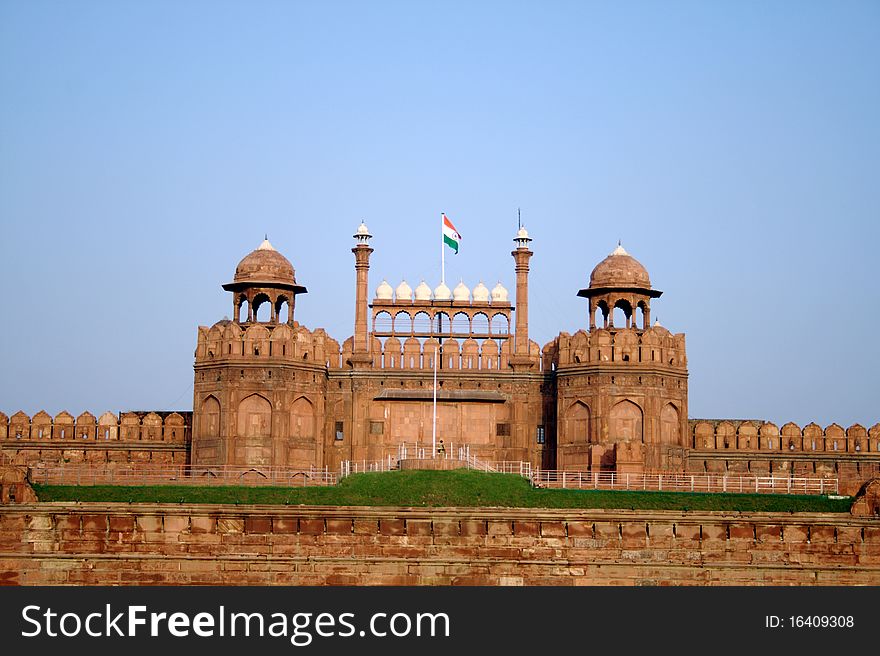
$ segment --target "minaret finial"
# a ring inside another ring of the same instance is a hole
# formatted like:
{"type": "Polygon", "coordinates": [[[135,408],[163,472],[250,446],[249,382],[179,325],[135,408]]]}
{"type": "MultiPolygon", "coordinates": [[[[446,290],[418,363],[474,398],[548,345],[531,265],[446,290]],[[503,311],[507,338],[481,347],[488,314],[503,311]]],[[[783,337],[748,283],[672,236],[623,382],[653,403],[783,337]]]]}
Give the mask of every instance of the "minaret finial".
{"type": "Polygon", "coordinates": [[[265,233],[264,234],[264,239],[268,241],[268,236],[267,232],[265,233]]]}
{"type": "Polygon", "coordinates": [[[521,215],[521,211],[519,207],[518,209],[518,228],[522,228],[521,215]]]}

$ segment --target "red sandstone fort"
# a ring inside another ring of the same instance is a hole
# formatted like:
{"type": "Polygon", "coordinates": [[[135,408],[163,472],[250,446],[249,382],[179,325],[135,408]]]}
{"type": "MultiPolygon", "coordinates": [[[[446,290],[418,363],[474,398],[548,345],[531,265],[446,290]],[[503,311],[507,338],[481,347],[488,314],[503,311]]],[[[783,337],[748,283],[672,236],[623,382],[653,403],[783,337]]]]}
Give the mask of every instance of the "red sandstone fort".
{"type": "MultiPolygon", "coordinates": [[[[512,298],[503,286],[456,287],[381,283],[369,299],[370,235],[363,223],[354,236],[356,282],[354,334],[340,343],[321,329],[309,329],[295,321],[296,298],[306,292],[289,261],[266,240],[240,262],[225,289],[231,293],[231,318],[197,330],[193,412],[126,412],[119,414],[0,414],[1,462],[24,467],[86,464],[107,468],[158,465],[337,471],[348,461],[377,462],[399,455],[402,445],[431,446],[434,433],[451,447],[486,462],[519,461],[537,469],[572,472],[727,474],[832,479],[851,495],[880,471],[880,426],[778,426],[763,420],[689,420],[685,338],[651,322],[651,301],[660,297],[644,267],[620,246],[595,266],[579,296],[585,299],[585,327],[573,334],[563,332],[542,347],[528,337],[530,237],[522,228],[514,239],[515,290],[512,298]],[[623,325],[614,325],[614,310],[622,310],[623,325]]],[[[742,515],[617,511],[310,509],[117,507],[112,504],[56,508],[52,504],[6,505],[0,513],[0,581],[19,583],[433,583],[688,582],[880,583],[880,526],[872,516],[878,494],[875,486],[861,517],[742,515]],[[161,555],[162,570],[135,552],[161,555]],[[43,562],[63,563],[47,571],[43,562]]],[[[13,472],[4,489],[4,502],[15,484],[13,472]]]]}

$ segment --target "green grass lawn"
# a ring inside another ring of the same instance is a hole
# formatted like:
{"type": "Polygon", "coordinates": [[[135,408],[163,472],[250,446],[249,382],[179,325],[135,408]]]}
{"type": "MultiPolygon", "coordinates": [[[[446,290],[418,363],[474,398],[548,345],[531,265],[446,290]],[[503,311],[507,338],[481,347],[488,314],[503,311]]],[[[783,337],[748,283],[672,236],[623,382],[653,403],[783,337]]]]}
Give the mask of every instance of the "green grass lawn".
{"type": "Polygon", "coordinates": [[[535,489],[522,477],[510,474],[490,474],[464,469],[452,471],[430,471],[422,470],[356,474],[343,479],[339,486],[300,488],[260,487],[135,486],[60,486],[32,485],[41,501],[127,502],[323,505],[436,507],[441,506],[557,508],[593,508],[671,510],[711,510],[775,512],[848,512],[852,498],[835,499],[813,495],[719,494],[647,491],[610,491],[535,489]]]}

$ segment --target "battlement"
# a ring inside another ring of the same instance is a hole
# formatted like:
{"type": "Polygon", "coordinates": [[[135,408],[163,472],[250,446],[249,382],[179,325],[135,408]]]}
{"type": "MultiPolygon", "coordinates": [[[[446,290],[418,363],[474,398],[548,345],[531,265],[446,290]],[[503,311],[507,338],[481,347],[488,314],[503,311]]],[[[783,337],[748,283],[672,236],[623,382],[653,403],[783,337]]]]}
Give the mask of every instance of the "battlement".
{"type": "Polygon", "coordinates": [[[643,330],[635,328],[580,330],[572,335],[564,331],[556,338],[544,346],[542,357],[544,370],[594,363],[648,364],[685,370],[687,366],[685,335],[680,333],[674,335],[660,325],[643,330]]]}
{"type": "Polygon", "coordinates": [[[858,424],[854,424],[845,430],[835,422],[823,429],[815,423],[810,423],[802,428],[790,421],[780,428],[773,423],[759,420],[722,420],[690,419],[689,424],[691,446],[696,450],[747,451],[760,451],[780,453],[814,453],[818,452],[843,453],[880,453],[880,421],[868,429],[858,424]]]}
{"type": "MultiPolygon", "coordinates": [[[[353,353],[353,338],[349,337],[341,346],[322,329],[311,331],[297,323],[292,326],[285,324],[270,325],[258,323],[240,325],[230,321],[221,321],[210,327],[200,326],[195,356],[197,366],[230,359],[279,358],[293,362],[311,362],[330,369],[343,369],[353,353]]],[[[508,371],[511,354],[510,341],[505,333],[504,339],[468,337],[462,341],[454,337],[439,340],[435,337],[418,337],[411,335],[402,340],[396,336],[382,338],[371,336],[372,368],[380,369],[432,370],[435,351],[439,349],[442,355],[438,368],[446,370],[495,371],[508,371]]],[[[540,345],[530,340],[530,357],[540,365],[542,361],[540,345]]]]}
{"type": "Polygon", "coordinates": [[[190,440],[191,412],[122,412],[117,415],[107,411],[97,417],[89,412],[84,412],[75,418],[65,410],[53,417],[43,410],[31,417],[21,410],[8,417],[0,411],[0,440],[20,441],[83,442],[97,443],[104,442],[144,442],[185,444],[190,440]]]}
{"type": "MultiPolygon", "coordinates": [[[[399,311],[387,325],[378,322],[379,330],[369,334],[373,369],[389,369],[432,370],[435,350],[441,350],[440,368],[449,370],[504,371],[509,369],[512,348],[508,317],[501,312],[490,319],[485,313],[447,315],[439,312],[431,317],[399,311]],[[450,326],[445,331],[437,320],[438,316],[450,326]]],[[[225,359],[280,358],[295,362],[307,361],[332,369],[344,368],[353,353],[353,338],[349,337],[341,345],[321,328],[312,331],[301,325],[251,323],[239,324],[224,319],[210,327],[200,326],[195,356],[197,365],[225,359]]],[[[565,331],[542,347],[529,340],[529,357],[538,362],[538,371],[553,371],[558,368],[593,363],[614,363],[643,364],[686,370],[687,363],[684,333],[672,334],[661,326],[643,330],[634,328],[581,330],[571,335],[565,331]]]]}
{"type": "MultiPolygon", "coordinates": [[[[428,372],[433,371],[435,354],[439,356],[438,369],[445,371],[454,370],[476,373],[496,373],[509,371],[512,347],[510,340],[497,341],[491,338],[483,339],[467,338],[461,341],[453,337],[441,340],[434,338],[422,339],[412,336],[401,341],[397,336],[384,338],[372,337],[371,343],[372,368],[386,370],[422,370],[428,372]]],[[[533,341],[529,342],[530,358],[539,366],[535,369],[540,371],[541,353],[539,345],[533,341]]],[[[350,337],[343,345],[342,358],[344,362],[351,356],[353,341],[350,337]]]]}
{"type": "Polygon", "coordinates": [[[226,359],[236,359],[260,357],[282,358],[291,361],[306,361],[335,369],[342,367],[340,344],[320,328],[312,331],[294,321],[294,325],[253,323],[243,325],[224,319],[210,327],[199,326],[195,356],[196,366],[226,359]]]}

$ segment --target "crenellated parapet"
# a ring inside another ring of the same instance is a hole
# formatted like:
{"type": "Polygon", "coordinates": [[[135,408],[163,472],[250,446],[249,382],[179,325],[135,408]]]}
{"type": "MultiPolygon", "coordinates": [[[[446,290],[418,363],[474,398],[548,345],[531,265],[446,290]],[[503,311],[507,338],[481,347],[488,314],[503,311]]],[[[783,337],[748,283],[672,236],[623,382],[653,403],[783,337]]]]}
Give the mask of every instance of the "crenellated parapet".
{"type": "Polygon", "coordinates": [[[44,411],[39,411],[32,418],[20,411],[8,417],[0,411],[0,441],[11,442],[33,442],[58,444],[60,448],[67,444],[80,443],[124,442],[141,442],[185,444],[190,440],[191,412],[124,412],[117,414],[107,411],[98,417],[86,411],[75,418],[64,410],[53,417],[44,411]]]}
{"type": "MultiPolygon", "coordinates": [[[[432,372],[434,368],[434,358],[438,357],[437,368],[444,371],[455,370],[464,371],[475,374],[496,374],[509,371],[512,346],[509,340],[497,341],[491,338],[479,340],[471,338],[460,340],[455,338],[439,339],[434,338],[420,339],[412,336],[403,339],[393,336],[382,340],[373,336],[371,344],[372,369],[389,371],[406,370],[432,372]]],[[[538,371],[542,370],[541,350],[536,342],[530,340],[530,354],[533,360],[539,363],[538,371]]],[[[351,339],[343,343],[343,362],[351,352],[351,339]]]]}
{"type": "Polygon", "coordinates": [[[803,427],[791,422],[785,424],[780,428],[775,423],[759,420],[721,420],[693,419],[688,422],[692,448],[699,451],[755,451],[779,454],[823,453],[880,454],[880,422],[867,429],[859,424],[854,424],[846,429],[835,423],[823,428],[812,422],[803,427]]]}
{"type": "Polygon", "coordinates": [[[258,323],[243,325],[227,320],[222,320],[209,327],[199,326],[195,356],[197,365],[224,362],[260,359],[271,360],[275,362],[306,362],[333,369],[339,369],[342,365],[340,344],[320,328],[312,331],[296,322],[292,324],[266,324],[258,323]]]}
{"type": "Polygon", "coordinates": [[[597,364],[646,365],[683,370],[687,368],[685,337],[683,333],[673,334],[661,326],[655,326],[644,330],[628,328],[614,330],[598,329],[590,331],[580,330],[573,335],[563,332],[553,341],[545,345],[543,357],[546,369],[549,364],[559,369],[587,364],[597,364]]]}

